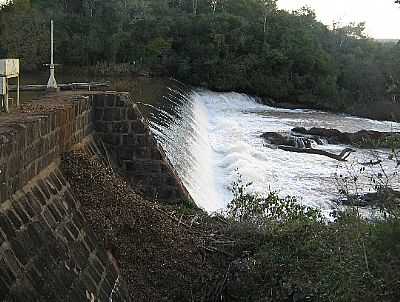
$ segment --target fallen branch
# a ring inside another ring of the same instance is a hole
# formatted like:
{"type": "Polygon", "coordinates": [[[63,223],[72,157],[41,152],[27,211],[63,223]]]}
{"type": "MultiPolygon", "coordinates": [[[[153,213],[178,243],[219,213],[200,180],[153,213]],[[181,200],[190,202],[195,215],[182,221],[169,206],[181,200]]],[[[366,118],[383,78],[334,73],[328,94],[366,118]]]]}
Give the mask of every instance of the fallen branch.
{"type": "Polygon", "coordinates": [[[111,170],[112,173],[115,178],[116,174],[114,171],[110,155],[105,144],[104,143],[102,139],[99,139],[100,142],[105,153],[105,155],[107,162],[108,165],[111,170]]]}
{"type": "Polygon", "coordinates": [[[199,246],[206,251],[214,253],[220,253],[228,257],[233,257],[233,254],[227,252],[216,248],[215,247],[205,246],[199,246]]]}
{"type": "Polygon", "coordinates": [[[218,301],[222,301],[222,293],[226,285],[231,268],[234,261],[232,261],[229,265],[224,275],[224,276],[219,285],[217,285],[214,296],[213,301],[217,302],[218,301]]]}
{"type": "Polygon", "coordinates": [[[345,148],[339,155],[322,150],[309,148],[298,148],[289,146],[279,145],[278,148],[279,149],[286,151],[298,153],[314,154],[319,155],[326,156],[333,159],[340,161],[346,161],[349,156],[352,153],[356,151],[350,148],[345,148]]]}
{"type": "Polygon", "coordinates": [[[382,160],[373,161],[371,160],[372,161],[361,163],[360,164],[360,165],[365,166],[371,166],[378,165],[382,163],[382,160]]]}

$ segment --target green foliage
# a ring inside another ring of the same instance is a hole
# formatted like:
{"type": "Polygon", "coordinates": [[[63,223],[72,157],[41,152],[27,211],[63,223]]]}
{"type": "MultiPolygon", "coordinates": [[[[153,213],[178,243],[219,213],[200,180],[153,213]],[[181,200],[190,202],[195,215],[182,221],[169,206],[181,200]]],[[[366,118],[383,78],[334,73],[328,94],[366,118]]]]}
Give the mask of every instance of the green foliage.
{"type": "Polygon", "coordinates": [[[233,183],[232,189],[233,195],[233,199],[228,205],[228,216],[240,222],[249,222],[262,225],[263,224],[273,222],[279,222],[281,223],[296,220],[317,222],[322,220],[321,213],[315,209],[303,206],[293,197],[280,198],[276,192],[271,192],[265,197],[259,194],[248,192],[248,189],[251,185],[251,183],[244,184],[241,175],[238,175],[237,181],[233,183]]]}
{"type": "Polygon", "coordinates": [[[326,109],[353,110],[351,104],[361,104],[356,108],[361,108],[384,101],[392,102],[400,99],[400,44],[383,45],[370,39],[364,34],[365,24],[336,25],[331,30],[316,20],[315,13],[308,7],[291,13],[277,9],[276,0],[181,0],[177,1],[145,0],[110,0],[106,1],[84,0],[15,0],[3,6],[0,12],[0,56],[13,56],[23,58],[23,69],[40,69],[48,60],[48,24],[51,17],[56,23],[56,62],[64,65],[81,66],[94,66],[98,64],[134,64],[135,70],[143,69],[174,77],[194,85],[202,85],[217,90],[234,90],[282,101],[289,101],[326,109]]]}
{"type": "Polygon", "coordinates": [[[239,261],[243,267],[239,278],[232,277],[226,289],[225,296],[227,301],[372,301],[399,301],[400,291],[397,285],[400,278],[400,263],[398,259],[400,244],[400,221],[394,216],[372,222],[361,217],[355,208],[349,208],[343,212],[338,212],[333,222],[323,221],[318,213],[299,205],[292,199],[280,199],[274,192],[265,198],[247,193],[249,184],[245,184],[240,179],[233,187],[234,198],[229,207],[228,215],[239,223],[232,225],[231,234],[238,241],[237,245],[247,251],[245,256],[239,261]],[[274,211],[276,203],[282,211],[274,211]],[[286,205],[282,204],[287,200],[290,201],[286,205]]]}
{"type": "MultiPolygon", "coordinates": [[[[26,69],[34,69],[44,63],[48,62],[50,49],[48,39],[48,25],[46,22],[46,17],[39,13],[32,16],[27,10],[21,8],[16,13],[6,11],[0,15],[0,23],[1,43],[0,47],[5,48],[6,52],[9,57],[16,57],[20,58],[22,63],[26,69]]],[[[23,5],[28,5],[17,2],[15,7],[19,8],[23,5]]]]}
{"type": "Polygon", "coordinates": [[[359,148],[377,149],[382,148],[387,148],[392,150],[399,149],[400,145],[400,136],[396,134],[392,134],[394,135],[387,136],[383,138],[377,139],[364,139],[355,143],[355,145],[359,148]]]}

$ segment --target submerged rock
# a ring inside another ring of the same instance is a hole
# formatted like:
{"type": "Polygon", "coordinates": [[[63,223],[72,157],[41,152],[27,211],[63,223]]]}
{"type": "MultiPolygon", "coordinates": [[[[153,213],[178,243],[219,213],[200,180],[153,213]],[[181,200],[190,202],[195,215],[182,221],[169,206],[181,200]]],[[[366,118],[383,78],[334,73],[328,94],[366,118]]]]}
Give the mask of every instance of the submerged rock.
{"type": "Polygon", "coordinates": [[[264,132],[261,136],[263,138],[267,141],[268,144],[276,146],[288,146],[302,149],[307,148],[311,148],[312,146],[312,142],[316,140],[301,136],[293,135],[289,133],[264,132]]]}
{"type": "Polygon", "coordinates": [[[353,145],[362,148],[369,148],[373,147],[382,148],[390,148],[396,143],[400,143],[400,133],[394,132],[382,132],[370,130],[362,130],[355,133],[342,132],[336,129],[320,128],[315,127],[308,130],[302,127],[297,127],[292,129],[292,132],[304,135],[308,135],[314,137],[314,139],[322,138],[326,139],[328,143],[333,144],[342,144],[353,145]]]}
{"type": "Polygon", "coordinates": [[[323,138],[327,139],[328,143],[333,144],[348,144],[352,143],[347,133],[343,133],[336,129],[318,128],[315,127],[308,130],[302,127],[292,128],[292,132],[301,134],[306,135],[310,135],[319,138],[323,138]]]}
{"type": "Polygon", "coordinates": [[[346,148],[339,154],[332,153],[327,151],[313,148],[312,143],[322,144],[322,140],[316,137],[304,136],[293,135],[292,133],[284,133],[282,134],[274,132],[265,132],[260,136],[265,139],[268,147],[274,146],[281,150],[298,153],[303,153],[320,155],[325,156],[340,161],[346,161],[347,159],[355,150],[350,148],[346,148]]]}
{"type": "Polygon", "coordinates": [[[335,203],[347,206],[367,207],[370,206],[378,206],[381,204],[385,204],[389,202],[395,204],[400,204],[400,192],[392,189],[388,188],[377,192],[368,193],[360,195],[350,195],[341,199],[335,200],[335,203]]]}

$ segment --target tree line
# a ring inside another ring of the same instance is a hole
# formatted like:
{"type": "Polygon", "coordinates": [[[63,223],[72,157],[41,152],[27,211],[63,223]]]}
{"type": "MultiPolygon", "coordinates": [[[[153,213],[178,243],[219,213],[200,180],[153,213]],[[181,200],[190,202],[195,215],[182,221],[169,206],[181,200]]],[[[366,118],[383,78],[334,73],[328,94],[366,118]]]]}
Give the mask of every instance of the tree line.
{"type": "Polygon", "coordinates": [[[56,25],[56,54],[57,62],[66,66],[92,66],[100,63],[115,64],[128,64],[134,70],[144,70],[163,75],[172,76],[189,84],[206,87],[217,90],[233,90],[270,98],[283,102],[294,102],[345,111],[351,104],[378,104],[382,102],[400,101],[400,43],[380,43],[365,36],[365,23],[344,25],[334,24],[330,27],[318,22],[312,9],[306,7],[292,12],[278,9],[275,0],[48,0],[15,0],[3,5],[0,11],[0,57],[20,57],[25,70],[39,70],[49,59],[49,20],[54,18],[56,25]]]}

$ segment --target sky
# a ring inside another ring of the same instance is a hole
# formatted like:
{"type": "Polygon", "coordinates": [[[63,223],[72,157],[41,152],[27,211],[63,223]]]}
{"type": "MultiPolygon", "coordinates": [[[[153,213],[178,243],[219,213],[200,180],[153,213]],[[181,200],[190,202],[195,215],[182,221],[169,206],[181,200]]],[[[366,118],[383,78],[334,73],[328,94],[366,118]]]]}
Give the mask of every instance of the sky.
{"type": "Polygon", "coordinates": [[[343,24],[354,22],[366,22],[367,33],[370,37],[380,39],[400,39],[400,5],[394,4],[394,0],[278,0],[278,7],[284,9],[291,10],[300,8],[306,5],[312,8],[316,13],[318,20],[327,25],[332,25],[333,21],[338,21],[343,24]]]}

